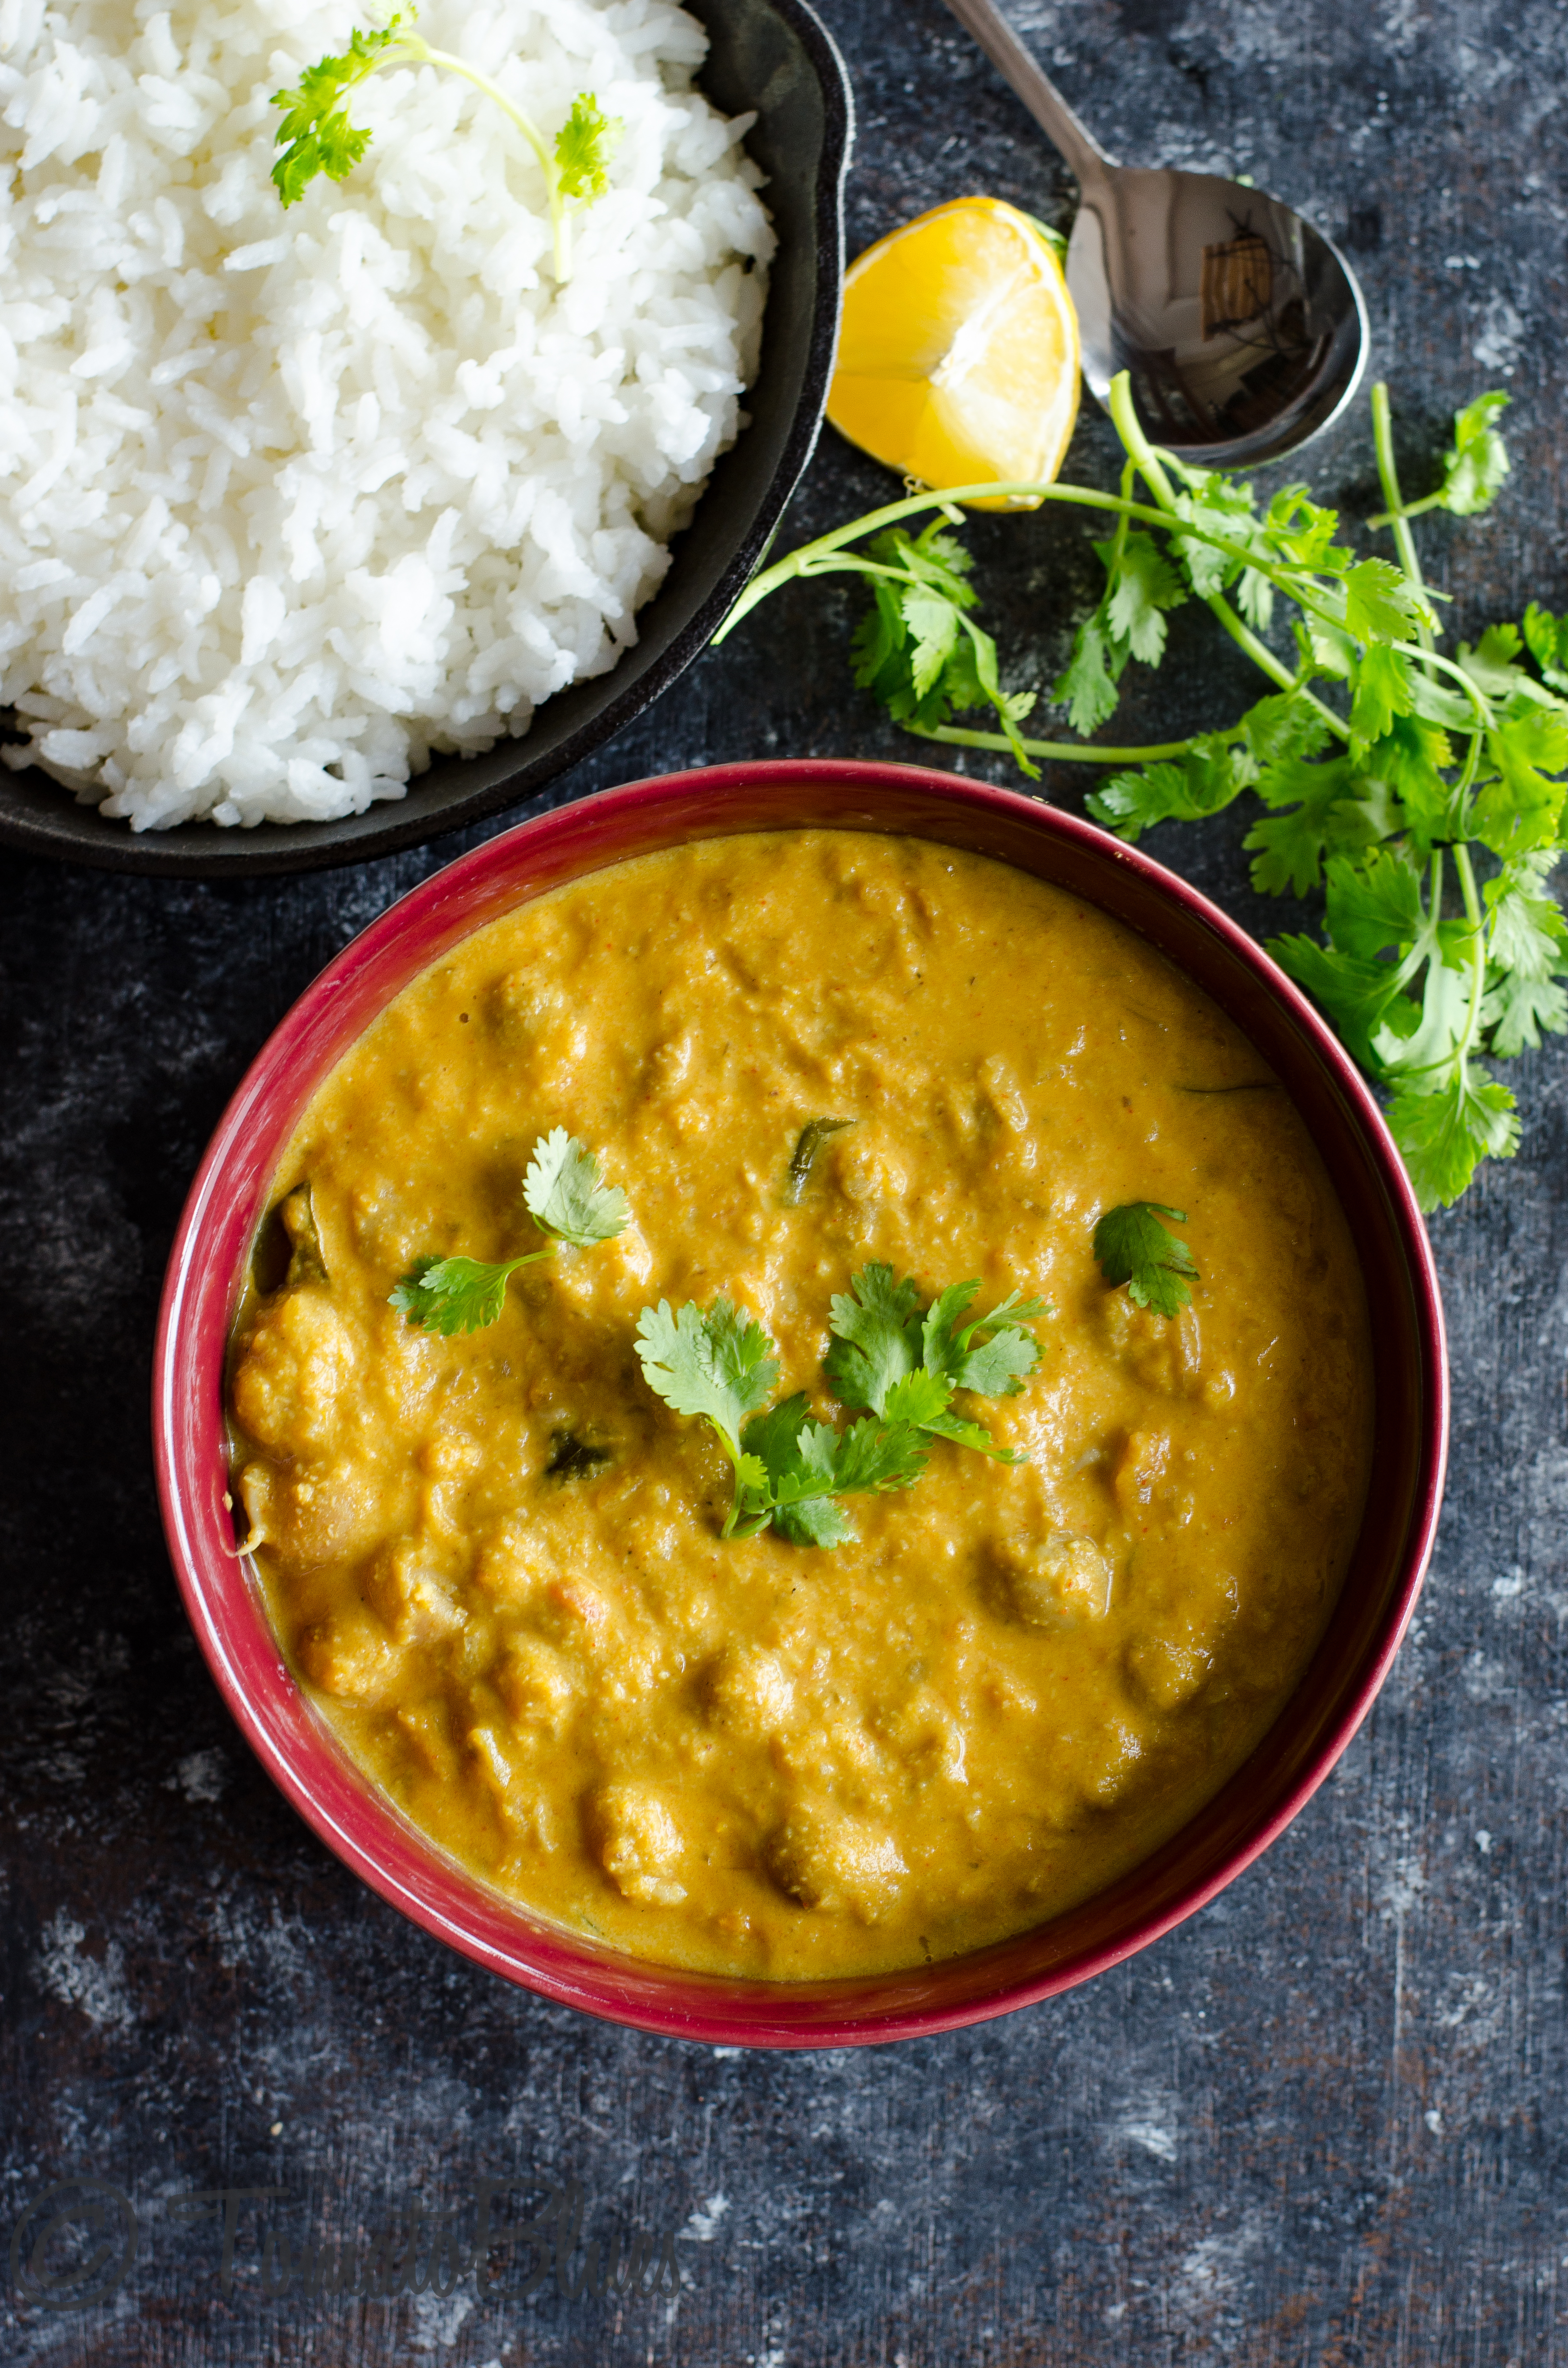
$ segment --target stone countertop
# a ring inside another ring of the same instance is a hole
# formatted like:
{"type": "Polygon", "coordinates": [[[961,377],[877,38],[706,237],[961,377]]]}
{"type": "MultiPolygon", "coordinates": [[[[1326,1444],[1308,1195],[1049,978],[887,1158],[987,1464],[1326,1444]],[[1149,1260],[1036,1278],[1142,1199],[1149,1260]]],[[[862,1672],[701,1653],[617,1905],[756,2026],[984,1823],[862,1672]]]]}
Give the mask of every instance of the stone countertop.
{"type": "MultiPolygon", "coordinates": [[[[1269,1853],[1201,1914],[1125,1965],[1053,2003],[953,2037],[881,2051],[767,2057],[644,2038],[536,2001],[449,1954],[356,1883],[297,1821],[236,1738],[186,1627],[158,1531],[144,1408],[159,1276],[190,1171],[240,1071],[289,1002],[352,932],[460,847],[451,840],[390,862],[247,887],[165,883],[0,860],[6,1008],[0,1197],[9,1319],[1,1741],[5,1777],[1,2357],[21,2368],[255,2368],[262,2362],[827,2368],[1235,2361],[1253,2368],[1564,2360],[1564,1801],[1568,1799],[1565,1087],[1562,1044],[1517,1064],[1522,1148],[1432,1227],[1451,1324],[1456,1406],[1450,1487],[1433,1574],[1389,1686],[1333,1777],[1269,1853]],[[368,2232],[396,2212],[456,2210],[482,2175],[517,2182],[503,2217],[575,2180],[588,2235],[677,2229],[678,2294],[479,2294],[455,2258],[424,2294],[356,2295],[368,2232]],[[26,2260],[49,2184],[90,2174],[133,2196],[141,2234],[132,2270],[108,2301],[59,2311],[19,2304],[4,2248],[26,2260]],[[316,2238],[314,2295],[263,2290],[266,2231],[316,2238]],[[191,2191],[281,2190],[192,2206],[191,2191]]],[[[1424,484],[1456,404],[1506,384],[1515,479],[1489,518],[1419,529],[1457,633],[1568,596],[1562,523],[1564,10],[1559,0],[1016,0],[1016,21],[1111,149],[1128,157],[1250,173],[1344,240],[1364,280],[1410,488],[1424,484]]],[[[937,0],[823,0],[854,72],[861,120],[848,211],[851,252],[927,205],[981,188],[1063,222],[1071,184],[937,0]]],[[[787,752],[919,757],[850,686],[840,595],[797,587],[551,797],[707,760],[787,752]]],[[[971,529],[1009,680],[1050,679],[1096,577],[1083,526],[1050,514],[971,529]]],[[[1230,720],[1250,691],[1244,667],[1188,609],[1162,675],[1130,680],[1129,738],[1230,720]]],[[[1249,893],[1238,812],[1151,844],[1260,934],[1281,920],[1249,893]]],[[[785,529],[797,541],[885,497],[887,478],[827,436],[785,529]]],[[[1364,403],[1303,460],[1315,492],[1358,518],[1378,507],[1364,403]]],[[[1113,442],[1091,411],[1071,467],[1109,483],[1113,442]]],[[[1075,804],[1084,780],[1060,770],[1048,788],[1075,804]]]]}

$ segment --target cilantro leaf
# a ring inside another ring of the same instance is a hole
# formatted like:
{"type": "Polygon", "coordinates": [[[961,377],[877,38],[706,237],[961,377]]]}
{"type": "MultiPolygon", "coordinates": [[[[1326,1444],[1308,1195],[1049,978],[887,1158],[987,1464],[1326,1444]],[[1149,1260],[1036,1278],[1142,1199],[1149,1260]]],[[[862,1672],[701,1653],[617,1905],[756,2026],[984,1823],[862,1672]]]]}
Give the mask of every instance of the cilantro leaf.
{"type": "Polygon", "coordinates": [[[553,153],[561,196],[566,199],[586,204],[604,195],[608,187],[608,165],[625,126],[621,119],[604,116],[593,93],[582,93],[574,99],[571,112],[557,135],[553,153]]]}
{"type": "Polygon", "coordinates": [[[949,1383],[940,1374],[918,1365],[892,1384],[885,1393],[881,1411],[891,1420],[905,1422],[918,1429],[942,1429],[945,1425],[951,1391],[949,1383]]]}
{"type": "Polygon", "coordinates": [[[1040,1343],[1021,1326],[1046,1312],[1040,1299],[1022,1300],[1015,1291],[986,1315],[961,1322],[980,1286],[973,1280],[948,1287],[925,1309],[914,1280],[898,1281],[892,1268],[873,1261],[853,1277],[850,1294],[835,1294],[830,1310],[833,1336],[824,1366],[842,1403],[1015,1463],[1028,1459],[997,1447],[983,1426],[952,1414],[949,1402],[956,1389],[991,1396],[1016,1395],[1040,1359],[1040,1343]]]}
{"type": "MultiPolygon", "coordinates": [[[[1185,471],[1191,490],[1176,496],[1176,514],[1206,532],[1248,547],[1255,541],[1256,508],[1252,487],[1220,473],[1185,471]]],[[[1194,590],[1201,598],[1217,595],[1234,580],[1244,563],[1195,538],[1176,533],[1172,544],[1194,590]]]]}
{"type": "Polygon", "coordinates": [[[709,1421],[734,1463],[741,1458],[741,1431],[769,1395],[778,1377],[777,1351],[762,1327],[722,1294],[706,1315],[689,1301],[673,1315],[666,1301],[641,1311],[636,1349],[648,1386],[677,1413],[709,1421]]]}
{"type": "Polygon", "coordinates": [[[1015,1291],[986,1315],[960,1326],[959,1321],[978,1292],[978,1281],[971,1281],[946,1288],[926,1311],[922,1326],[923,1362],[926,1371],[945,1377],[953,1386],[988,1396],[1016,1395],[1040,1360],[1039,1339],[1020,1326],[1046,1311],[1038,1297],[1025,1300],[1015,1291]]]}
{"type": "Polygon", "coordinates": [[[1445,461],[1444,481],[1435,500],[1456,516],[1471,516],[1488,507],[1511,472],[1506,445],[1493,424],[1510,402],[1507,394],[1494,390],[1476,398],[1455,416],[1453,442],[1445,461]]]}
{"type": "Polygon", "coordinates": [[[1089,813],[1131,843],[1146,828],[1165,819],[1203,819],[1223,809],[1256,778],[1257,768],[1249,749],[1221,735],[1199,735],[1192,741],[1180,763],[1161,762],[1136,772],[1116,772],[1085,801],[1089,813]]]}
{"type": "Polygon", "coordinates": [[[1487,940],[1487,985],[1482,1010],[1482,1024],[1491,1031],[1489,1050],[1504,1058],[1540,1045],[1541,1033],[1568,1030],[1568,995],[1556,980],[1568,972],[1568,922],[1552,895],[1541,893],[1557,859],[1554,851],[1525,857],[1486,883],[1483,893],[1490,916],[1487,940]]]}
{"type": "Polygon", "coordinates": [[[1164,611],[1184,604],[1189,596],[1177,573],[1149,532],[1134,529],[1126,535],[1119,553],[1114,540],[1095,545],[1110,575],[1105,611],[1112,636],[1127,644],[1133,657],[1157,666],[1164,654],[1166,633],[1164,611]]]}
{"type": "Polygon", "coordinates": [[[1458,651],[1458,664],[1493,704],[1512,706],[1517,701],[1552,703],[1518,662],[1523,651],[1519,630],[1509,622],[1488,626],[1474,647],[1461,642],[1458,651]]]}
{"type": "Polygon", "coordinates": [[[1444,1062],[1451,1054],[1470,936],[1467,924],[1444,922],[1426,909],[1421,870],[1406,847],[1381,847],[1358,864],[1341,856],[1325,863],[1325,945],[1300,936],[1269,941],[1268,951],[1323,1005],[1358,1060],[1375,1076],[1386,1076],[1393,1065],[1444,1062]],[[1420,1005],[1403,992],[1426,966],[1429,975],[1420,1005]]]}
{"type": "Polygon", "coordinates": [[[1364,754],[1369,744],[1386,735],[1395,719],[1411,715],[1414,704],[1410,665],[1398,652],[1376,643],[1365,654],[1358,670],[1351,712],[1351,751],[1356,757],[1364,754]]]}
{"type": "Polygon", "coordinates": [[[801,1394],[748,1426],[744,1443],[764,1466],[767,1476],[766,1504],[775,1530],[794,1543],[831,1547],[853,1540],[857,1533],[836,1499],[845,1495],[887,1493],[913,1486],[926,1469],[926,1452],[917,1434],[906,1425],[867,1417],[839,1435],[831,1426],[809,1420],[807,1398],[801,1394]]]}
{"type": "Polygon", "coordinates": [[[918,1434],[910,1425],[867,1417],[853,1424],[840,1436],[824,1426],[815,1426],[815,1436],[824,1459],[828,1441],[834,1442],[832,1472],[835,1493],[887,1493],[911,1486],[926,1468],[926,1452],[918,1434]]]}
{"type": "Polygon", "coordinates": [[[911,678],[916,700],[923,700],[937,680],[954,653],[960,632],[960,613],[952,601],[938,591],[917,583],[903,592],[899,605],[909,634],[909,661],[911,678]]]}
{"type": "Polygon", "coordinates": [[[851,1280],[851,1295],[835,1294],[830,1303],[831,1340],[824,1367],[846,1406],[884,1412],[888,1392],[921,1361],[919,1288],[912,1279],[898,1281],[891,1266],[873,1262],[863,1267],[851,1280]]]}
{"type": "Polygon", "coordinates": [[[1373,1036],[1385,1025],[1391,1007],[1401,998],[1402,984],[1397,969],[1383,961],[1357,958],[1304,935],[1290,935],[1267,939],[1265,948],[1289,975],[1315,999],[1326,1013],[1355,1058],[1365,1067],[1378,1074],[1379,1063],[1373,1049],[1373,1036]]]}
{"type": "Polygon", "coordinates": [[[1078,627],[1069,663],[1052,684],[1050,696],[1055,704],[1067,706],[1073,730],[1088,736],[1109,718],[1119,702],[1118,686],[1129,652],[1108,634],[1098,609],[1078,627]]]}
{"type": "Polygon", "coordinates": [[[1192,1297],[1187,1278],[1197,1278],[1199,1272],[1187,1245],[1159,1222],[1163,1216],[1185,1225],[1187,1212],[1161,1204],[1140,1201],[1108,1210],[1099,1218],[1093,1238],[1093,1250],[1107,1282],[1114,1288],[1126,1283],[1134,1304],[1173,1317],[1192,1297]]]}
{"type": "Polygon", "coordinates": [[[1523,637],[1547,684],[1560,692],[1568,693],[1568,616],[1557,617],[1532,601],[1527,608],[1522,625],[1523,637]]]}
{"type": "Polygon", "coordinates": [[[1471,832],[1500,858],[1513,859],[1550,847],[1556,841],[1568,783],[1546,776],[1568,769],[1568,718],[1536,709],[1504,718],[1484,735],[1484,746],[1496,773],[1478,788],[1471,805],[1471,832]]]}
{"type": "Polygon", "coordinates": [[[349,124],[347,109],[352,89],[390,61],[389,52],[401,51],[400,31],[404,17],[395,14],[384,29],[351,33],[348,51],[339,56],[324,56],[315,66],[303,69],[298,86],[274,94],[269,104],[288,111],[275,139],[280,151],[271,176],[285,208],[297,201],[320,173],[340,183],[363,157],[372,135],[349,124]]]}
{"type": "Polygon", "coordinates": [[[1251,882],[1259,894],[1302,895],[1322,885],[1324,861],[1332,855],[1364,854],[1399,826],[1403,817],[1381,780],[1361,776],[1348,757],[1312,763],[1279,762],[1261,776],[1255,786],[1266,803],[1279,810],[1252,825],[1243,844],[1255,857],[1251,882]]]}
{"type": "Polygon", "coordinates": [[[1327,744],[1332,733],[1324,713],[1294,689],[1262,699],[1243,717],[1241,726],[1246,744],[1260,768],[1260,793],[1266,794],[1261,786],[1268,768],[1318,754],[1327,744]]]}
{"type": "Polygon", "coordinates": [[[1335,544],[1339,522],[1335,512],[1312,501],[1308,487],[1299,484],[1278,488],[1271,498],[1266,522],[1269,541],[1279,554],[1307,572],[1339,572],[1349,557],[1335,544]]]}
{"type": "Polygon", "coordinates": [[[418,1262],[389,1295],[389,1304],[415,1326],[444,1337],[471,1333],[492,1326],[502,1315],[508,1276],[542,1253],[531,1253],[518,1259],[489,1264],[460,1256],[428,1258],[418,1262]]]}
{"type": "Polygon", "coordinates": [[[576,1247],[588,1247],[619,1235],[630,1223],[631,1210],[623,1190],[602,1184],[597,1157],[560,1126],[536,1144],[524,1185],[524,1201],[540,1230],[576,1247]]]}
{"type": "Polygon", "coordinates": [[[1482,1157],[1510,1157],[1517,1148],[1518,1126],[1514,1096],[1495,1079],[1465,1071],[1439,1090],[1423,1091],[1414,1083],[1397,1092],[1388,1110],[1388,1121],[1405,1162],[1419,1205],[1426,1211],[1453,1202],[1466,1190],[1482,1157]]]}
{"type": "Polygon", "coordinates": [[[1348,568],[1341,579],[1346,603],[1344,621],[1346,632],[1368,643],[1382,639],[1403,639],[1426,620],[1426,608],[1400,569],[1388,561],[1374,558],[1362,561],[1348,568]]]}

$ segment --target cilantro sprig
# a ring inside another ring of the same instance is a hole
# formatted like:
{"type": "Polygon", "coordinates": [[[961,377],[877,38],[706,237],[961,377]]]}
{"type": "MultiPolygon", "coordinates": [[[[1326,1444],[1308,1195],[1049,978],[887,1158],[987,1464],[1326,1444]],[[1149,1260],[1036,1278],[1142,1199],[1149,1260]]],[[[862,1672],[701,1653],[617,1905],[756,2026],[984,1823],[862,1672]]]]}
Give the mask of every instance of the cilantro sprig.
{"type": "Polygon", "coordinates": [[[1107,767],[1108,776],[1086,801],[1092,816],[1131,841],[1165,820],[1202,821],[1249,792],[1263,809],[1245,838],[1259,894],[1324,896],[1322,931],[1277,938],[1269,951],[1317,1000],[1388,1100],[1388,1118],[1424,1209],[1455,1201],[1484,1158],[1510,1156],[1519,1135],[1515,1096],[1490,1067],[1568,1028],[1568,924],[1550,883],[1568,837],[1568,620],[1536,604],[1447,655],[1409,521],[1432,509],[1466,518],[1485,510],[1509,477],[1499,392],[1483,393],[1459,412],[1437,488],[1406,503],[1394,465],[1387,388],[1372,389],[1373,439],[1386,508],[1370,526],[1392,530],[1395,559],[1358,552],[1303,484],[1284,485],[1264,503],[1247,482],[1187,467],[1148,444],[1123,376],[1112,383],[1111,412],[1127,456],[1116,493],[1074,484],[995,484],[912,495],[801,547],[755,577],[717,638],[787,581],[844,572],[865,578],[874,603],[854,643],[856,675],[904,729],[926,740],[1008,753],[1031,776],[1043,759],[1107,767]],[[1096,546],[1105,584],[1049,694],[1075,734],[1097,734],[1116,712],[1128,666],[1161,663],[1170,611],[1198,600],[1267,677],[1269,690],[1233,723],[1171,743],[1131,748],[1023,736],[1031,693],[1002,690],[994,644],[979,625],[969,557],[953,531],[961,500],[1008,496],[1098,512],[1112,529],[1096,546]],[[999,730],[958,723],[955,715],[989,708],[999,730]]]}
{"type": "Polygon", "coordinates": [[[1188,1278],[1198,1280],[1199,1270],[1187,1243],[1170,1233],[1161,1218],[1184,1225],[1188,1221],[1186,1212],[1162,1204],[1141,1201],[1108,1209],[1099,1219],[1093,1236],[1093,1250],[1107,1282],[1114,1288],[1125,1285],[1134,1304],[1170,1318],[1191,1301],[1188,1278]]]}
{"type": "Polygon", "coordinates": [[[856,1533],[838,1499],[850,1494],[882,1494],[912,1486],[925,1469],[926,1452],[918,1431],[907,1423],[869,1417],[843,1431],[811,1418],[809,1398],[801,1392],[764,1411],[778,1376],[776,1347],[761,1326],[721,1295],[705,1313],[690,1301],[673,1314],[666,1301],[642,1310],[637,1350],[647,1383],[675,1412],[707,1421],[720,1440],[734,1471],[733,1498],[722,1528],[725,1537],[753,1538],[769,1526],[794,1543],[832,1547],[853,1540],[856,1533]]]}
{"type": "Polygon", "coordinates": [[[543,1246],[506,1261],[483,1262],[461,1256],[428,1257],[419,1261],[389,1295],[389,1304],[415,1326],[448,1338],[491,1326],[502,1315],[508,1278],[520,1269],[551,1256],[560,1243],[585,1249],[620,1235],[630,1221],[631,1211],[623,1190],[602,1183],[597,1157],[562,1127],[537,1141],[523,1183],[524,1204],[538,1228],[551,1237],[543,1246]]]}
{"type": "Polygon", "coordinates": [[[835,1294],[831,1303],[832,1338],[824,1367],[843,1404],[981,1452],[1006,1464],[1023,1463],[1028,1457],[998,1446],[983,1425],[951,1411],[955,1391],[992,1397],[1017,1395],[1040,1359],[1040,1343],[1022,1325],[1047,1312],[1042,1302],[1013,1292],[985,1315],[962,1321],[980,1287],[974,1279],[949,1286],[926,1305],[915,1281],[897,1278],[892,1267],[872,1261],[852,1277],[850,1294],[835,1294]]]}
{"type": "Polygon", "coordinates": [[[362,160],[372,134],[350,122],[347,105],[354,91],[376,72],[399,64],[427,64],[460,74],[494,101],[520,131],[545,173],[552,233],[555,278],[563,284],[571,274],[571,222],[573,213],[603,195],[608,185],[608,165],[623,125],[602,113],[593,93],[580,93],[552,144],[490,77],[454,54],[433,48],[415,29],[417,9],[412,6],[392,16],[384,28],[352,31],[347,51],[303,69],[298,85],[274,94],[270,104],[286,111],[275,141],[280,151],[271,175],[285,208],[298,200],[319,175],[341,183],[362,160]]]}

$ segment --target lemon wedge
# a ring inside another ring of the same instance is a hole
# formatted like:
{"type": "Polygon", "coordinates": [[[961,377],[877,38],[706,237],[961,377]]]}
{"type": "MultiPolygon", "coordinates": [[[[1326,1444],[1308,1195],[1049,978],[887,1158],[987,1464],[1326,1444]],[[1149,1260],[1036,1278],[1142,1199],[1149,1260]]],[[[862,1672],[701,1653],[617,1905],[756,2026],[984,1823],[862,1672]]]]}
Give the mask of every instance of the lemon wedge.
{"type": "MultiPolygon", "coordinates": [[[[856,259],[846,277],[842,324],[826,416],[848,439],[890,466],[934,489],[989,482],[1050,482],[1062,466],[1077,415],[1081,362],[1076,316],[1054,246],[1030,218],[999,199],[974,196],[938,207],[879,242],[856,259]]],[[[1006,496],[974,501],[979,508],[1029,507],[1027,500],[1006,496]]]]}

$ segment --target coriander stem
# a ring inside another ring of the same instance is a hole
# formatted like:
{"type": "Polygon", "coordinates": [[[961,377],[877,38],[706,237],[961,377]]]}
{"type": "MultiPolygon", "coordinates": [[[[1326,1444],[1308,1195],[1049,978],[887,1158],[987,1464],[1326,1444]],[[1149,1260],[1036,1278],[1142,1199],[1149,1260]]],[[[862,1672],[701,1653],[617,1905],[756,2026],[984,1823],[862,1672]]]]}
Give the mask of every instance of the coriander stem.
{"type": "Polygon", "coordinates": [[[1402,654],[1419,659],[1455,677],[1469,697],[1483,727],[1488,728],[1495,722],[1489,700],[1462,666],[1436,652],[1428,643],[1424,646],[1406,642],[1391,640],[1388,646],[1402,654]]]}
{"type": "Polygon", "coordinates": [[[396,44],[379,63],[392,63],[401,56],[455,73],[488,97],[506,113],[531,148],[545,174],[552,233],[554,271],[558,284],[562,284],[571,277],[570,222],[561,199],[559,173],[553,156],[538,129],[491,78],[458,56],[432,47],[415,32],[401,34],[396,44]]]}
{"type": "MultiPolygon", "coordinates": [[[[1190,747],[1190,741],[1117,748],[1076,743],[1057,743],[1021,738],[1019,744],[1028,756],[1055,761],[1108,765],[1141,764],[1179,759],[1190,747]]],[[[1005,734],[947,725],[926,729],[908,723],[902,727],[915,736],[948,744],[1010,753],[1014,745],[1005,734]]],[[[1235,731],[1212,736],[1221,738],[1236,737],[1235,731]]]]}
{"type": "Polygon", "coordinates": [[[1482,1007],[1484,997],[1487,954],[1485,926],[1468,848],[1461,844],[1454,846],[1453,853],[1466,912],[1473,929],[1472,971],[1471,996],[1464,1032],[1455,1051],[1455,1062],[1462,1077],[1465,1061],[1479,1031],[1482,1007]]]}
{"type": "MultiPolygon", "coordinates": [[[[1400,514],[1406,518],[1422,515],[1443,505],[1443,494],[1435,493],[1408,504],[1402,505],[1400,514]]],[[[1394,518],[1389,514],[1380,514],[1369,518],[1367,523],[1369,529],[1382,529],[1394,523],[1394,518]]]]}
{"type": "MultiPolygon", "coordinates": [[[[711,640],[717,646],[752,609],[787,582],[831,570],[836,553],[852,542],[930,508],[949,509],[953,504],[1009,496],[1033,506],[1060,501],[1099,510],[1171,532],[1173,516],[1165,509],[1081,486],[1025,481],[993,481],[935,492],[929,490],[881,507],[800,548],[758,574],[746,586],[711,640]]],[[[1223,537],[1177,518],[1175,530],[1267,575],[1297,602],[1330,623],[1338,623],[1326,609],[1314,608],[1288,571],[1275,568],[1223,537]]],[[[1278,666],[1262,643],[1248,634],[1244,646],[1267,671],[1278,666]]],[[[1222,600],[1207,603],[1222,618],[1228,614],[1243,635],[1248,632],[1222,600]]],[[[1293,678],[1281,672],[1274,676],[1282,688],[1295,688],[1293,678]]],[[[1344,728],[1326,708],[1324,714],[1343,733],[1344,728]]]]}
{"type": "MultiPolygon", "coordinates": [[[[1407,522],[1413,512],[1403,504],[1392,444],[1391,410],[1386,382],[1377,381],[1371,389],[1370,406],[1376,457],[1381,484],[1388,508],[1386,518],[1369,523],[1392,525],[1402,566],[1414,589],[1425,599],[1426,587],[1415,545],[1407,522]]],[[[1430,653],[1434,644],[1431,632],[1424,619],[1417,623],[1417,637],[1424,651],[1430,653]]]]}
{"type": "MultiPolygon", "coordinates": [[[[713,646],[722,643],[747,613],[788,582],[841,569],[869,573],[874,564],[838,558],[846,545],[921,512],[958,502],[1006,495],[1028,496],[1032,503],[1064,502],[1104,511],[1171,532],[1172,512],[1079,486],[1015,481],[993,482],[921,494],[886,506],[797,549],[751,579],[712,637],[713,646]]],[[[1300,690],[1340,739],[1349,737],[1346,723],[1283,666],[1219,595],[1205,601],[1226,631],[1282,690],[1300,690]]],[[[1298,605],[1331,625],[1339,623],[1327,609],[1312,602],[1288,571],[1274,568],[1233,542],[1177,518],[1175,530],[1250,567],[1278,585],[1298,605]]]]}

